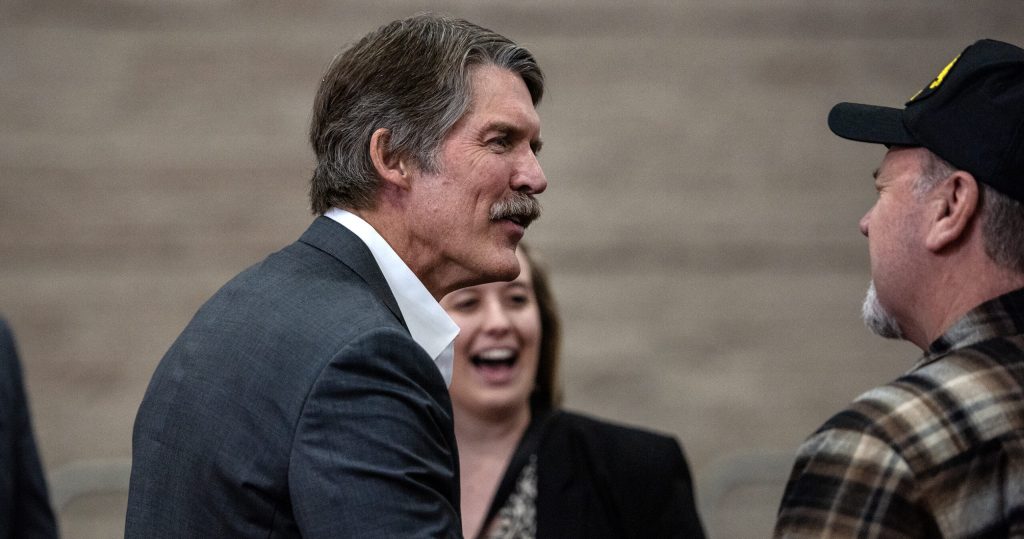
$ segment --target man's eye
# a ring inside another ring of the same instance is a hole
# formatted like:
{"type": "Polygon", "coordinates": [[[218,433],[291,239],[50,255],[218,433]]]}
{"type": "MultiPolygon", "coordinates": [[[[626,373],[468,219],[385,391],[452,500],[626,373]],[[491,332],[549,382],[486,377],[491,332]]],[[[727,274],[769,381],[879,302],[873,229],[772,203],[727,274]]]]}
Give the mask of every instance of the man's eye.
{"type": "Polygon", "coordinates": [[[489,144],[500,148],[507,148],[510,144],[507,137],[503,136],[497,137],[492,139],[488,141],[489,144]]]}

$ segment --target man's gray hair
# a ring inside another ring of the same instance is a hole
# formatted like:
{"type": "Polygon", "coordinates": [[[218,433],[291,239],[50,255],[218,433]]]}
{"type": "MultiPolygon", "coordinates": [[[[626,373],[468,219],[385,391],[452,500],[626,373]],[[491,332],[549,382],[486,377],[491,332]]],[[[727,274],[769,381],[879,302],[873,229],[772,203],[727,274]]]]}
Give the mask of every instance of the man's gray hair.
{"type": "MultiPolygon", "coordinates": [[[[979,207],[985,252],[997,264],[1020,273],[1024,273],[1024,204],[1001,193],[978,181],[979,195],[979,207]]],[[[914,192],[921,197],[955,172],[957,168],[928,150],[922,169],[923,173],[914,186],[914,192]]]]}
{"type": "Polygon", "coordinates": [[[351,209],[373,208],[379,180],[371,161],[369,147],[371,135],[380,128],[388,129],[387,148],[399,156],[407,158],[427,172],[437,172],[437,156],[441,143],[454,125],[468,110],[471,99],[470,77],[473,67],[490,64],[509,70],[522,78],[535,106],[541,101],[544,88],[544,77],[532,53],[501,35],[464,20],[423,14],[384,25],[338,55],[325,73],[315,99],[310,135],[317,162],[311,181],[310,197],[313,213],[322,214],[333,206],[351,209]]]}

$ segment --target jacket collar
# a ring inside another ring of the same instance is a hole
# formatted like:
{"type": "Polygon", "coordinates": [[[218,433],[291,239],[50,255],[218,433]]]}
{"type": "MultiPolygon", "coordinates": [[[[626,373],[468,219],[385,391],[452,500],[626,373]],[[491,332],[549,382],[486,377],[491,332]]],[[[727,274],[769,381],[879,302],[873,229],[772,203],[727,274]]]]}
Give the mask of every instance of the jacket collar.
{"type": "Polygon", "coordinates": [[[408,329],[394,296],[368,247],[356,235],[340,224],[324,216],[318,216],[300,238],[299,241],[327,253],[351,269],[364,280],[373,292],[388,308],[396,317],[402,325],[408,329]]]}

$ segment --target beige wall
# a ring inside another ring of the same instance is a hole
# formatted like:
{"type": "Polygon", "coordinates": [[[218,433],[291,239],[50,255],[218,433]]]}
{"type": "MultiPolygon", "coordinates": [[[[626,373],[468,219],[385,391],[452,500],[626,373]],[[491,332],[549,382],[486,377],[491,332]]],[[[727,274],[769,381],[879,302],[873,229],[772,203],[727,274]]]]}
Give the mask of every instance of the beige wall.
{"type": "MultiPolygon", "coordinates": [[[[909,368],[917,352],[911,345],[881,341],[864,331],[857,314],[868,276],[866,245],[855,225],[874,197],[870,178],[883,149],[841,141],[824,127],[827,110],[842,99],[898,106],[970,42],[982,36],[1024,43],[1024,5],[1018,0],[965,2],[929,0],[642,1],[400,2],[271,2],[100,0],[76,2],[0,0],[0,306],[19,338],[42,456],[49,469],[82,459],[129,456],[132,420],[152,370],[167,347],[204,299],[235,273],[298,236],[310,220],[304,195],[312,161],[304,139],[312,97],[321,72],[340,47],[387,20],[430,9],[465,17],[500,31],[532,48],[548,75],[549,89],[541,108],[545,142],[542,159],[551,187],[541,198],[546,212],[527,237],[548,258],[566,322],[564,374],[569,407],[673,433],[682,440],[698,477],[728,454],[766,450],[792,451],[809,432],[858,393],[909,368]]],[[[719,535],[766,536],[762,523],[719,535]]],[[[757,500],[773,509],[779,493],[770,489],[757,500]]]]}

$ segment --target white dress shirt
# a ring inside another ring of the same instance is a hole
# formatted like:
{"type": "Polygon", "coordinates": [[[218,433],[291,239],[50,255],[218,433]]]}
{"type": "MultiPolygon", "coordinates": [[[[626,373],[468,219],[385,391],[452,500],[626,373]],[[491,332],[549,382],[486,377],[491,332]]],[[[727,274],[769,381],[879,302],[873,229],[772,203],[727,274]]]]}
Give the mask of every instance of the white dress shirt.
{"type": "Polygon", "coordinates": [[[450,386],[451,380],[455,338],[460,330],[422,283],[380,234],[368,223],[357,215],[339,208],[331,208],[324,215],[344,226],[360,238],[368,247],[381,270],[397,302],[413,340],[423,348],[434,361],[446,384],[450,386]]]}

